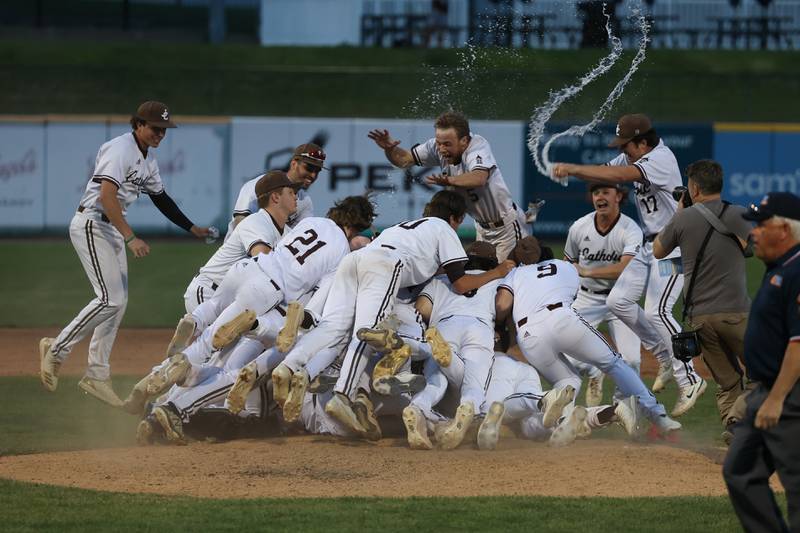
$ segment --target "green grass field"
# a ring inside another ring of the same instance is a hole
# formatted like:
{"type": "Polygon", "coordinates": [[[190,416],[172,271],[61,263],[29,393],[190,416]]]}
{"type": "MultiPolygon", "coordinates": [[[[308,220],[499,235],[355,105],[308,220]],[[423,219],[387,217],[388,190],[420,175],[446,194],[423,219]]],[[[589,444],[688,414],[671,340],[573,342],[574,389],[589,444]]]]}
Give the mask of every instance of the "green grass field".
{"type": "MultiPolygon", "coordinates": [[[[333,530],[570,531],[585,527],[593,531],[735,531],[738,525],[726,498],[553,498],[531,497],[443,499],[320,499],[207,501],[195,498],[121,494],[44,486],[0,480],[0,522],[4,531],[95,531],[231,529],[267,529],[271,531],[329,531],[333,530]]],[[[0,378],[0,456],[64,450],[134,445],[134,418],[85,397],[76,387],[77,377],[63,377],[55,395],[43,391],[36,376],[0,378]]],[[[14,259],[0,262],[0,281],[6,305],[0,309],[0,327],[63,326],[91,296],[89,285],[70,243],[58,240],[0,242],[1,257],[14,259]]],[[[193,272],[212,254],[213,248],[189,241],[164,240],[152,242],[152,255],[142,260],[130,260],[130,301],[123,327],[170,326],[183,311],[182,293],[193,272]]],[[[685,429],[683,439],[702,449],[721,445],[713,383],[695,408],[682,419],[685,429]]],[[[750,263],[750,286],[757,287],[763,267],[756,260],[750,263]]],[[[116,389],[128,391],[137,376],[114,376],[116,389]]],[[[659,399],[669,406],[675,402],[673,387],[659,399]]],[[[538,484],[548,480],[530,480],[538,484]]]]}

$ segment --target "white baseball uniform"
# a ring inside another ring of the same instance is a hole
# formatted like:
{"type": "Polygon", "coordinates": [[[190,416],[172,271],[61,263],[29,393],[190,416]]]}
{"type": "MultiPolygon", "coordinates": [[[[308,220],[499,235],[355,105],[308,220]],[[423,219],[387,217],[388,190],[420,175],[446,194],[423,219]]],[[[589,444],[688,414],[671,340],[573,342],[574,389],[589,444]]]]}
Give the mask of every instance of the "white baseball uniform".
{"type": "Polygon", "coordinates": [[[258,244],[264,244],[273,249],[284,233],[285,227],[279,226],[271,215],[264,209],[259,209],[251,215],[241,221],[227,237],[224,242],[194,277],[185,291],[184,298],[187,312],[191,313],[195,308],[206,300],[211,298],[221,283],[225,275],[233,264],[250,256],[252,248],[258,244]]]}
{"type": "MultiPolygon", "coordinates": [[[[233,216],[242,216],[248,217],[259,210],[257,196],[255,190],[256,182],[265,175],[263,174],[244,183],[241,188],[234,206],[233,216]]],[[[302,219],[313,216],[313,203],[311,197],[305,189],[297,189],[297,209],[288,219],[287,224],[291,229],[302,219]]],[[[233,217],[229,222],[225,240],[229,238],[233,230],[233,217]]]]}
{"type": "MultiPolygon", "coordinates": [[[[644,237],[644,242],[638,254],[632,259],[616,282],[607,299],[607,304],[614,314],[639,336],[643,345],[654,354],[662,365],[671,364],[678,387],[685,388],[700,380],[691,363],[684,363],[672,357],[671,335],[680,331],[680,326],[672,315],[672,309],[680,294],[684,283],[683,275],[670,268],[663,276],[659,270],[659,261],[652,256],[652,242],[658,233],[672,218],[677,209],[677,203],[671,195],[674,188],[681,185],[681,174],[674,154],[661,140],[657,146],[633,164],[641,174],[641,180],[634,182],[636,205],[644,237]],[[645,309],[641,309],[637,302],[645,293],[645,309]]],[[[624,166],[629,164],[625,154],[621,154],[607,164],[614,166],[624,166]]],[[[667,258],[679,262],[680,251],[677,247],[667,258]]]]}
{"type": "MultiPolygon", "coordinates": [[[[607,267],[618,263],[625,256],[634,256],[639,252],[642,245],[642,232],[633,219],[621,213],[606,232],[600,232],[596,224],[596,212],[591,212],[574,222],[569,230],[564,252],[567,259],[571,262],[587,268],[607,267]]],[[[617,349],[628,364],[638,371],[640,364],[640,341],[636,334],[608,309],[606,299],[616,280],[609,279],[581,278],[579,291],[573,306],[594,328],[602,322],[606,322],[617,349]]],[[[578,362],[573,365],[580,369],[583,363],[578,362]]],[[[588,372],[594,377],[593,371],[588,372]]]]}
{"type": "Polygon", "coordinates": [[[503,261],[508,256],[518,240],[529,235],[523,211],[514,203],[487,140],[481,136],[473,134],[469,144],[458,164],[448,165],[437,150],[435,137],[423,143],[412,146],[411,152],[416,164],[420,166],[439,166],[444,175],[457,176],[476,170],[485,170],[490,173],[485,186],[475,188],[449,187],[465,197],[467,205],[467,211],[475,220],[477,239],[493,243],[496,247],[498,260],[503,261]]]}
{"type": "Polygon", "coordinates": [[[418,285],[430,279],[439,268],[455,262],[466,262],[466,255],[457,234],[448,223],[438,218],[429,217],[402,223],[387,229],[367,246],[349,255],[342,261],[327,300],[319,325],[300,339],[287,357],[287,364],[296,369],[305,364],[318,351],[336,344],[347,338],[351,338],[335,390],[347,394],[353,393],[372,353],[368,344],[358,340],[355,334],[362,327],[374,328],[391,314],[400,288],[418,285]]]}
{"type": "Polygon", "coordinates": [[[142,193],[156,195],[165,193],[153,148],[148,150],[147,157],[142,154],[132,133],[126,133],[103,144],[98,152],[93,173],[80,202],[80,207],[70,223],[70,238],[96,295],[55,339],[51,349],[57,359],[64,362],[74,346],[93,330],[93,334],[89,347],[87,377],[99,380],[108,380],[110,376],[109,356],[127,304],[128,286],[128,272],[125,242],[122,235],[107,219],[100,202],[101,181],[109,181],[117,187],[116,195],[125,216],[128,206],[142,193]]]}
{"type": "Polygon", "coordinates": [[[637,375],[608,344],[603,336],[585,320],[571,307],[580,285],[580,280],[576,269],[571,263],[559,260],[548,260],[536,264],[517,267],[504,278],[498,290],[509,290],[513,296],[513,318],[517,328],[517,341],[527,360],[557,389],[571,384],[578,392],[581,385],[580,377],[563,354],[567,354],[583,362],[592,364],[613,378],[624,397],[636,396],[639,403],[652,420],[666,413],[664,407],[659,403],[637,375]]]}
{"type": "MultiPolygon", "coordinates": [[[[494,354],[495,294],[501,280],[495,280],[482,286],[471,296],[461,295],[454,292],[446,276],[437,276],[426,285],[420,296],[428,299],[433,305],[429,324],[436,327],[455,353],[464,364],[463,377],[459,384],[461,392],[461,404],[471,402],[476,412],[486,413],[488,406],[484,401],[491,373],[494,354]]],[[[466,274],[481,274],[485,271],[471,270],[466,274]]]]}

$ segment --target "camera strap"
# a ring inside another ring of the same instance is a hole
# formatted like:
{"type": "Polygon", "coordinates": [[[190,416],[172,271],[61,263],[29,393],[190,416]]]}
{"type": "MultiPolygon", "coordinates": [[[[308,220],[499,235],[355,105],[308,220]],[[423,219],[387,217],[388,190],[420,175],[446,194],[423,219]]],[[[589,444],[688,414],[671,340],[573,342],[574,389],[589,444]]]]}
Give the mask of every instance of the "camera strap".
{"type": "MultiPolygon", "coordinates": [[[[682,315],[682,322],[685,322],[689,309],[692,304],[692,294],[699,271],[699,267],[701,263],[704,253],[712,234],[717,229],[714,223],[705,216],[705,211],[718,222],[722,223],[710,210],[701,204],[695,204],[699,209],[700,213],[708,220],[711,226],[706,234],[694,263],[691,279],[687,290],[684,297],[684,303],[682,315]]],[[[722,215],[730,204],[726,202],[723,206],[720,216],[722,215]]],[[[733,233],[727,232],[734,237],[733,233]]],[[[726,233],[721,231],[721,233],[726,233]]]]}
{"type": "Polygon", "coordinates": [[[723,210],[720,215],[720,217],[718,217],[709,209],[701,203],[695,204],[696,208],[705,219],[720,233],[733,239],[737,246],[745,257],[751,257],[753,252],[748,252],[747,248],[742,246],[741,242],[737,235],[734,234],[720,218],[726,207],[731,204],[724,202],[723,210]]]}

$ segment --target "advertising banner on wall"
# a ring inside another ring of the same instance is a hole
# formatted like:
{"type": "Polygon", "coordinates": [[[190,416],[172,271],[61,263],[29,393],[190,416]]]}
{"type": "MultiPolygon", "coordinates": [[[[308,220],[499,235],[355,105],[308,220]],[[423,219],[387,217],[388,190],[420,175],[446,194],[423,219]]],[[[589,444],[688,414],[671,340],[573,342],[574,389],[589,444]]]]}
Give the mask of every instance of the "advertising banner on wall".
{"type": "Polygon", "coordinates": [[[41,126],[33,124],[14,123],[0,130],[0,227],[23,227],[41,230],[44,224],[44,206],[46,202],[45,172],[46,160],[44,146],[44,130],[41,126]]]}
{"type": "MultiPolygon", "coordinates": [[[[571,177],[567,187],[562,186],[536,170],[530,153],[525,146],[525,196],[526,202],[533,198],[545,199],[546,204],[539,216],[534,229],[536,234],[551,235],[565,235],[572,223],[592,209],[585,182],[571,177]]],[[[618,155],[620,151],[606,147],[614,135],[614,124],[606,124],[599,129],[582,137],[565,137],[555,140],[548,155],[551,162],[561,162],[603,165],[618,155]]],[[[711,125],[690,125],[658,124],[656,130],[676,155],[681,172],[691,162],[698,159],[713,157],[713,133],[711,125]]],[[[548,127],[542,145],[555,133],[566,129],[571,125],[555,124],[548,127]]],[[[624,213],[636,218],[634,205],[630,203],[624,207],[624,213]]],[[[629,195],[629,202],[633,201],[634,195],[629,195]]]]}

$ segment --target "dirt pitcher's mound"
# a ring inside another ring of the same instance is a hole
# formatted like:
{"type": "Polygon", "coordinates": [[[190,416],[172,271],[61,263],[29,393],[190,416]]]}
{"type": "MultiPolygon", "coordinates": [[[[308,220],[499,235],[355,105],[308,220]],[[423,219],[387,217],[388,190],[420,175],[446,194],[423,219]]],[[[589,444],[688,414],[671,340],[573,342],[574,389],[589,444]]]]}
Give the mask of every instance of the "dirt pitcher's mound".
{"type": "Polygon", "coordinates": [[[185,447],[162,446],[0,457],[0,477],[42,483],[120,492],[138,492],[218,498],[375,496],[379,497],[536,495],[569,497],[582,496],[607,496],[611,497],[717,495],[726,494],[720,466],[706,456],[688,450],[661,445],[648,445],[598,439],[577,442],[568,448],[552,449],[541,443],[510,439],[502,442],[494,453],[465,449],[452,452],[411,451],[401,439],[385,439],[377,444],[346,441],[316,436],[301,436],[281,439],[235,441],[221,444],[195,443],[185,447]]]}

